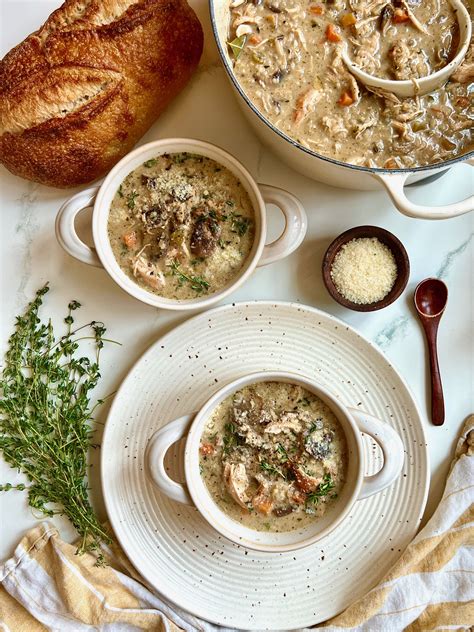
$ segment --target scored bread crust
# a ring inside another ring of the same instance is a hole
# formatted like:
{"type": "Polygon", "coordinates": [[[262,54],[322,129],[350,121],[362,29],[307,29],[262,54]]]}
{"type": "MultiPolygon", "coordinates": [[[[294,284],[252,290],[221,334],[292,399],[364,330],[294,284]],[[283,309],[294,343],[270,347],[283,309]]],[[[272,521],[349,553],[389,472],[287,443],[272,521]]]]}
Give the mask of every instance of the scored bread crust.
{"type": "Polygon", "coordinates": [[[9,52],[0,62],[0,162],[13,173],[27,179],[58,187],[70,187],[92,181],[103,175],[130,150],[187,82],[196,68],[202,52],[203,40],[202,28],[196,15],[184,0],[67,0],[60,8],[51,14],[42,27],[9,52]]]}

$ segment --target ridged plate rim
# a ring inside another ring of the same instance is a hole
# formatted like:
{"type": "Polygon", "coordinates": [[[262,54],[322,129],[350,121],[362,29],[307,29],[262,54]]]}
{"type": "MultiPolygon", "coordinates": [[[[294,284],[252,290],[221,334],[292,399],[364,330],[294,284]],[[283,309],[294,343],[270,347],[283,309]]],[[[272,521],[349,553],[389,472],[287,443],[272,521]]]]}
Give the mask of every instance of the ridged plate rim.
{"type": "MultiPolygon", "coordinates": [[[[108,473],[108,455],[110,450],[114,450],[114,430],[120,427],[120,406],[129,386],[136,374],[157,351],[165,347],[167,342],[183,330],[192,330],[195,323],[201,321],[210,322],[224,312],[234,312],[233,317],[237,318],[242,310],[254,308],[271,310],[271,314],[274,318],[277,310],[285,310],[308,313],[321,321],[323,319],[348,332],[375,353],[378,361],[384,365],[384,370],[395,374],[404,392],[401,396],[403,405],[408,404],[411,410],[411,427],[419,433],[420,442],[415,444],[414,451],[417,455],[417,461],[422,457],[422,468],[414,469],[420,476],[418,484],[422,486],[422,492],[419,496],[415,514],[411,506],[410,516],[412,528],[411,537],[415,534],[422,517],[426,504],[429,487],[429,460],[424,429],[418,407],[409,387],[405,380],[375,344],[360,334],[352,327],[343,321],[317,308],[298,303],[283,301],[259,300],[225,304],[195,315],[171,330],[154,342],[135,363],[126,376],[117,392],[108,415],[102,443],[101,466],[101,477],[103,494],[107,512],[118,541],[137,570],[164,598],[192,614],[206,619],[219,625],[229,626],[231,622],[215,616],[210,616],[188,603],[185,595],[178,595],[160,585],[159,571],[153,573],[142,566],[147,554],[143,551],[137,551],[130,539],[130,529],[122,524],[115,506],[114,489],[116,479],[108,473]],[[119,425],[114,422],[117,417],[119,425]]],[[[254,629],[259,626],[268,629],[278,629],[310,626],[335,615],[349,605],[350,599],[346,603],[322,618],[314,617],[300,622],[296,626],[287,621],[256,626],[247,622],[232,623],[233,627],[241,629],[254,629]]],[[[179,548],[173,552],[180,560],[179,548]]],[[[319,547],[317,542],[314,547],[319,547]]]]}

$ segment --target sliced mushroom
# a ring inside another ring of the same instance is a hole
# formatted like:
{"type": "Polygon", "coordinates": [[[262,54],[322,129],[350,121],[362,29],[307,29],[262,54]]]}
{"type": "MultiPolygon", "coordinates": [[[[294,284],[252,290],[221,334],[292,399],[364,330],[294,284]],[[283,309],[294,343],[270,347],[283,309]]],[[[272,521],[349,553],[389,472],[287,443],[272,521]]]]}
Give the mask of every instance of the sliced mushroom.
{"type": "Polygon", "coordinates": [[[221,233],[221,228],[218,222],[213,218],[209,216],[201,216],[197,216],[191,237],[190,249],[193,254],[200,257],[208,257],[214,250],[221,233]]]}

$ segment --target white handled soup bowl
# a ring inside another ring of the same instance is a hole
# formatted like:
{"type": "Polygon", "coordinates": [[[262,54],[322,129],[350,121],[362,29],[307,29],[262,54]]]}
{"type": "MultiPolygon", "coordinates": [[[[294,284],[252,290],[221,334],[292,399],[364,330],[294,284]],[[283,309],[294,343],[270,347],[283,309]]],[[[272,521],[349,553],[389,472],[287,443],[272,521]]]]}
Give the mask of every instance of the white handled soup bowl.
{"type": "Polygon", "coordinates": [[[299,549],[318,541],[329,533],[349,514],[355,503],[381,491],[393,483],[400,474],[404,460],[404,451],[401,439],[391,426],[360,410],[345,406],[323,387],[307,377],[288,372],[260,372],[244,376],[230,383],[216,392],[197,413],[190,414],[170,422],[153,434],[148,442],[146,459],[149,475],[159,490],[174,501],[194,505],[209,524],[225,537],[237,544],[252,549],[267,552],[281,552],[299,549]],[[211,496],[200,474],[199,463],[200,440],[206,423],[215,408],[230,395],[248,385],[267,381],[275,381],[299,385],[318,396],[336,415],[346,438],[348,463],[346,481],[336,501],[328,506],[327,512],[308,526],[297,530],[276,533],[253,530],[233,520],[220,509],[211,496]],[[164,463],[165,456],[170,446],[186,436],[182,455],[186,482],[182,485],[168,477],[164,463]],[[382,468],[370,477],[365,475],[366,467],[361,433],[367,434],[377,442],[383,452],[384,460],[382,468]]]}
{"type": "Polygon", "coordinates": [[[101,185],[90,188],[75,195],[63,204],[56,217],[56,235],[60,244],[68,254],[87,264],[105,268],[111,278],[126,292],[144,303],[160,308],[172,310],[182,310],[203,309],[219,301],[243,284],[257,267],[272,263],[291,254],[303,241],[307,228],[306,214],[299,200],[289,192],[270,185],[258,184],[244,166],[230,154],[217,146],[197,140],[176,138],[156,141],[141,146],[125,156],[109,173],[101,185]],[[187,152],[204,156],[214,160],[230,170],[240,181],[250,197],[255,215],[255,236],[252,248],[243,266],[226,286],[211,294],[190,299],[180,300],[165,298],[144,289],[127,276],[116,260],[109,240],[107,226],[110,207],[114,196],[126,176],[143,163],[162,154],[187,152]],[[266,244],[267,232],[266,204],[275,204],[285,217],[285,226],[281,235],[270,244],[266,244]],[[85,244],[79,237],[75,228],[75,219],[79,212],[93,206],[92,220],[93,248],[85,244]]]}

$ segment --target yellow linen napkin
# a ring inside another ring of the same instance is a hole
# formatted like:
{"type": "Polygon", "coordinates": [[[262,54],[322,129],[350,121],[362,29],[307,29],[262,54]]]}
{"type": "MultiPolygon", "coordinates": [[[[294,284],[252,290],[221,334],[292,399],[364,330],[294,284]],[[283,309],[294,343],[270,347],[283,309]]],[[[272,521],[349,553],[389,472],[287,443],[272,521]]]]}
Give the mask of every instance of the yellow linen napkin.
{"type": "MultiPolygon", "coordinates": [[[[117,545],[103,551],[109,566],[96,567],[93,554],[75,555],[75,546],[62,541],[54,527],[44,523],[29,532],[16,548],[14,556],[0,567],[0,629],[6,632],[33,632],[47,630],[66,632],[98,631],[111,632],[129,632],[143,630],[175,632],[180,628],[188,632],[217,630],[216,626],[200,620],[168,604],[145,585],[117,545]]],[[[474,622],[474,513],[473,509],[474,465],[474,416],[470,415],[464,425],[441,502],[430,521],[407,548],[403,555],[379,585],[332,620],[318,626],[318,631],[396,632],[404,630],[411,632],[430,630],[467,630],[474,622]]]]}

